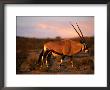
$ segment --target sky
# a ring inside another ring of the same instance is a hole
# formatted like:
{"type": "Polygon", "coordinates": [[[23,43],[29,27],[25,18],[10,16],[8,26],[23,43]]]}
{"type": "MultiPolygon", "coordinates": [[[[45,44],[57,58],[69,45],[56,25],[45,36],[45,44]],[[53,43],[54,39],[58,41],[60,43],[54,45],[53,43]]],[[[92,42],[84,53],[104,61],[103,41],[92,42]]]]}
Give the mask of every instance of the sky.
{"type": "Polygon", "coordinates": [[[74,25],[77,30],[78,30],[78,28],[76,24],[76,22],[79,26],[84,36],[94,36],[94,17],[92,16],[78,16],[80,17],[76,16],[17,16],[16,19],[18,21],[16,21],[17,36],[27,37],[38,38],[55,38],[59,36],[62,38],[70,38],[79,37],[78,35],[74,29],[71,25],[72,24],[74,25]]]}

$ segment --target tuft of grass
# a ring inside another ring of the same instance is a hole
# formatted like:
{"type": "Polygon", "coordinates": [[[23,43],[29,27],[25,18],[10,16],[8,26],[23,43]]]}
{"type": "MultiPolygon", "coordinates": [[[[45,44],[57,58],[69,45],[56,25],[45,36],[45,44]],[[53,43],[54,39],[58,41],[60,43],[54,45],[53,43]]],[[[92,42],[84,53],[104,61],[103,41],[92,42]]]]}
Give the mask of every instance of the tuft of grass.
{"type": "MultiPolygon", "coordinates": [[[[80,54],[73,57],[73,68],[69,59],[63,62],[61,66],[62,67],[59,67],[61,58],[60,56],[58,57],[52,57],[51,62],[50,60],[51,64],[49,67],[44,66],[42,67],[37,67],[36,64],[37,61],[41,50],[42,50],[44,43],[49,42],[47,41],[52,41],[61,40],[57,38],[58,39],[49,39],[51,38],[45,39],[41,39],[29,38],[17,37],[16,48],[16,73],[19,74],[94,74],[94,38],[92,37],[86,37],[87,41],[89,44],[89,55],[80,54]],[[34,66],[34,70],[33,68],[34,66]]],[[[73,38],[75,39],[71,39],[74,40],[79,41],[79,38],[73,38]]]]}

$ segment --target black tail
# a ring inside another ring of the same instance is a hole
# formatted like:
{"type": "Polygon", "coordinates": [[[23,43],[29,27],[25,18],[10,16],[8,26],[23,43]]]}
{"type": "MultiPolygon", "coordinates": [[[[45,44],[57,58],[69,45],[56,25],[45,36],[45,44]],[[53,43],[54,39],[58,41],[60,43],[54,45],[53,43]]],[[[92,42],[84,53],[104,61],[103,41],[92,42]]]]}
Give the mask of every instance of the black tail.
{"type": "Polygon", "coordinates": [[[41,65],[42,61],[41,60],[44,53],[44,49],[43,49],[40,54],[38,59],[38,63],[37,64],[41,65]]]}

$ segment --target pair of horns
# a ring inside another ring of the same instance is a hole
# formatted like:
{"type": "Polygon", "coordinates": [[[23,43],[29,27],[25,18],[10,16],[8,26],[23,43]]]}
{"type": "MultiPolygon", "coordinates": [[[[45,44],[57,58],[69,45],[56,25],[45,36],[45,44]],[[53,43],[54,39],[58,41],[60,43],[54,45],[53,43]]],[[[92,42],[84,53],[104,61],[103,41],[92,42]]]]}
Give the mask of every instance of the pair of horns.
{"type": "Polygon", "coordinates": [[[81,34],[81,36],[79,33],[74,26],[75,25],[73,25],[70,23],[79,36],[83,42],[84,41],[85,41],[83,34],[77,23],[76,24],[81,34]]]}

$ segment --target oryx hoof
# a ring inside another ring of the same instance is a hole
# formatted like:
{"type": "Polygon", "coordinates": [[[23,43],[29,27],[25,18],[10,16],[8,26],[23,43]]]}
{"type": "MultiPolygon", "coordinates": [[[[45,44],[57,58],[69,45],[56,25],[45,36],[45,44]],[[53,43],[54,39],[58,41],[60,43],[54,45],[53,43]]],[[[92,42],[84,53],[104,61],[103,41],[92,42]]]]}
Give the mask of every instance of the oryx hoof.
{"type": "Polygon", "coordinates": [[[46,65],[47,68],[50,66],[46,65]]]}
{"type": "Polygon", "coordinates": [[[59,66],[61,69],[62,65],[62,64],[60,64],[59,66]]]}
{"type": "Polygon", "coordinates": [[[71,66],[73,69],[74,64],[73,66],[73,61],[71,61],[71,66]]]}
{"type": "Polygon", "coordinates": [[[73,64],[71,65],[72,67],[73,69],[73,64]]]}
{"type": "Polygon", "coordinates": [[[61,63],[59,66],[59,71],[63,65],[61,63]]]}
{"type": "Polygon", "coordinates": [[[40,70],[43,66],[44,65],[40,65],[40,70]]]}

